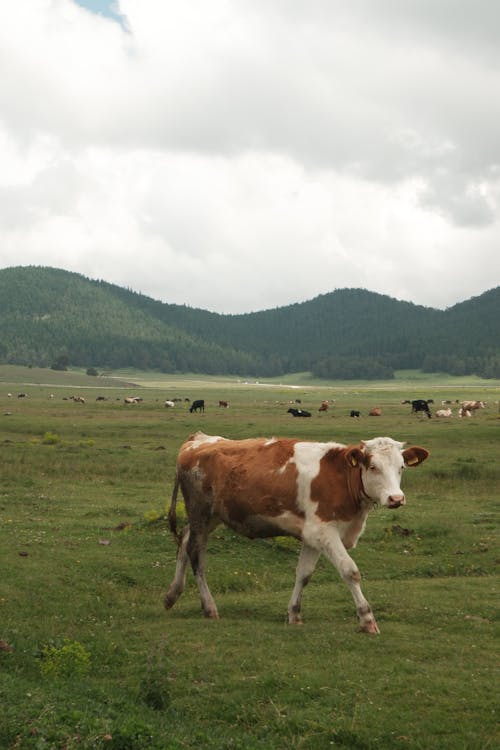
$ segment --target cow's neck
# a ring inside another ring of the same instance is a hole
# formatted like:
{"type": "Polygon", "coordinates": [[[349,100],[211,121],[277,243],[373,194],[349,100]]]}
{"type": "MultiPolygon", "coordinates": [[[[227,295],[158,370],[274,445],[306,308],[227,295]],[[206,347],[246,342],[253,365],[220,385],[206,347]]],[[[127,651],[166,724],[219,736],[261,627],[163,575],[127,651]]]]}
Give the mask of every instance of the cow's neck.
{"type": "Polygon", "coordinates": [[[364,488],[362,477],[361,467],[357,467],[356,469],[347,473],[347,483],[349,495],[356,505],[357,510],[361,511],[362,510],[369,509],[376,504],[368,495],[364,488]]]}

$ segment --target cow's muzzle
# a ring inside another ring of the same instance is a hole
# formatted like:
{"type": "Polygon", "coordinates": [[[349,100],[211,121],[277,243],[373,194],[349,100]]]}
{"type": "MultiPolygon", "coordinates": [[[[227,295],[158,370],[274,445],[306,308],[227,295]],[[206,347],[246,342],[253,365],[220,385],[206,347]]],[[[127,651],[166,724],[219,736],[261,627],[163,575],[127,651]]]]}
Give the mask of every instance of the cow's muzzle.
{"type": "Polygon", "coordinates": [[[405,504],[405,497],[402,493],[398,495],[392,495],[388,497],[387,504],[388,509],[396,509],[405,504]]]}

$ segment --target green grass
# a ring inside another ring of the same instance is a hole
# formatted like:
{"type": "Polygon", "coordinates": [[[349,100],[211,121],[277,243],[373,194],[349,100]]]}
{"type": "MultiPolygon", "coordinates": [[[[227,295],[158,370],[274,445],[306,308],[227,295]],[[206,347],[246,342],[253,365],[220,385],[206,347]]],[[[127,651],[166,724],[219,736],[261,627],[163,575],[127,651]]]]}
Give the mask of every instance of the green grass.
{"type": "Polygon", "coordinates": [[[374,384],[269,386],[190,378],[167,378],[153,385],[124,373],[144,403],[125,407],[122,397],[131,391],[114,382],[105,392],[109,400],[97,403],[91,390],[84,405],[67,401],[67,382],[26,385],[27,399],[17,399],[13,380],[0,382],[0,638],[14,650],[0,650],[0,747],[9,750],[122,748],[160,750],[188,748],[409,749],[481,750],[498,746],[495,647],[498,635],[498,458],[500,389],[492,383],[419,382],[376,388],[374,384]],[[432,457],[421,467],[404,473],[408,505],[398,511],[374,511],[354,555],[363,577],[363,590],[373,607],[382,633],[377,638],[359,634],[351,596],[331,565],[322,560],[303,598],[304,627],[286,626],[285,615],[294,577],[298,545],[289,539],[249,542],[222,528],[212,535],[208,555],[208,579],[222,618],[215,622],[203,619],[193,576],[175,608],[165,613],[161,598],[174,573],[175,549],[163,517],[172,486],[177,448],[189,433],[198,429],[235,438],[257,435],[293,435],[315,440],[334,439],[349,443],[383,434],[428,447],[432,457]],[[470,420],[430,420],[415,416],[399,401],[410,398],[485,398],[490,405],[470,420]],[[206,398],[205,415],[189,415],[186,401],[165,410],[165,397],[206,398]],[[295,397],[314,413],[310,420],[293,420],[285,411],[295,397]],[[383,407],[381,418],[349,419],[351,407],[366,413],[374,404],[383,407]],[[337,399],[327,415],[316,412],[322,397],[337,399]],[[230,400],[229,410],[218,409],[219,397],[230,400]]]}

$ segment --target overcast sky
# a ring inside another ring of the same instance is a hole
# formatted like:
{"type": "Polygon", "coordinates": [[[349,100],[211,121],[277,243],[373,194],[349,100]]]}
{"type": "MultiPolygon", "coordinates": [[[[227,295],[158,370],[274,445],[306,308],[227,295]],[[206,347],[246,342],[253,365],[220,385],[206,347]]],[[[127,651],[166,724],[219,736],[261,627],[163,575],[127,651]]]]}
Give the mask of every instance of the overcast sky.
{"type": "Polygon", "coordinates": [[[157,299],[225,313],[249,312],[306,300],[338,288],[359,287],[423,305],[444,308],[500,285],[500,3],[493,0],[136,0],[17,0],[0,4],[0,266],[41,265],[62,268],[127,287],[157,299]]]}

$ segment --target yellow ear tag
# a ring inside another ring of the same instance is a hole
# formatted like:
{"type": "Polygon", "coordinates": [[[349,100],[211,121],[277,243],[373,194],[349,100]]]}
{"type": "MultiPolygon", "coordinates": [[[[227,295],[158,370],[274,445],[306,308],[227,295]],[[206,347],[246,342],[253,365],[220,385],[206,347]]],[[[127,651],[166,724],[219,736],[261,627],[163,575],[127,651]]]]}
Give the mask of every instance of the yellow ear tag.
{"type": "Polygon", "coordinates": [[[351,465],[354,467],[356,467],[358,462],[354,456],[351,456],[350,459],[351,465]]]}
{"type": "Polygon", "coordinates": [[[419,459],[415,457],[412,459],[407,461],[407,465],[410,466],[412,466],[419,463],[419,459]]]}

